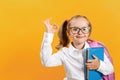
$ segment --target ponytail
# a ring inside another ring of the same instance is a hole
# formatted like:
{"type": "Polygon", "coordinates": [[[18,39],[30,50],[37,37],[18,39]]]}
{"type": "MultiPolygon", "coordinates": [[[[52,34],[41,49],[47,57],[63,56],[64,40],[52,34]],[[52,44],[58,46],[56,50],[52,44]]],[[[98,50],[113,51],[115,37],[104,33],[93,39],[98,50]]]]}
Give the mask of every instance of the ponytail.
{"type": "Polygon", "coordinates": [[[67,33],[67,29],[68,21],[66,19],[66,22],[65,20],[59,30],[58,35],[59,39],[60,39],[59,43],[56,47],[56,49],[61,49],[63,47],[67,47],[70,41],[68,36],[67,33]]]}

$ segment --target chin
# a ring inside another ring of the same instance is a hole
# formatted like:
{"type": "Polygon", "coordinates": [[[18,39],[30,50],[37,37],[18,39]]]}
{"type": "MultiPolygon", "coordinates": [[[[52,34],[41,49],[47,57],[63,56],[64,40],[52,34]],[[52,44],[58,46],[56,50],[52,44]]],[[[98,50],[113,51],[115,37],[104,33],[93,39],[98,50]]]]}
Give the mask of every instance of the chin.
{"type": "Polygon", "coordinates": [[[77,40],[76,42],[79,44],[84,43],[85,43],[86,40],[77,40]]]}
{"type": "Polygon", "coordinates": [[[84,42],[88,39],[84,38],[81,38],[76,40],[79,42],[84,42]]]}

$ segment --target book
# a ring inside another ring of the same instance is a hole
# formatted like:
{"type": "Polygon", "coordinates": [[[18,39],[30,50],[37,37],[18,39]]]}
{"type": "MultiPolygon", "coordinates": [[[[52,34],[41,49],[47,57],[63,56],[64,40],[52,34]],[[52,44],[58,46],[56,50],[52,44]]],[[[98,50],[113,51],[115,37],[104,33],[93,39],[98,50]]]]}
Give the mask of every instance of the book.
{"type": "MultiPolygon", "coordinates": [[[[92,48],[87,48],[86,51],[86,63],[88,59],[91,60],[95,59],[93,57],[94,54],[99,60],[105,61],[104,60],[104,48],[102,47],[96,47],[92,48]]],[[[103,76],[103,74],[96,70],[88,70],[86,66],[85,69],[86,67],[85,74],[86,72],[85,76],[85,80],[101,80],[103,76]]]]}

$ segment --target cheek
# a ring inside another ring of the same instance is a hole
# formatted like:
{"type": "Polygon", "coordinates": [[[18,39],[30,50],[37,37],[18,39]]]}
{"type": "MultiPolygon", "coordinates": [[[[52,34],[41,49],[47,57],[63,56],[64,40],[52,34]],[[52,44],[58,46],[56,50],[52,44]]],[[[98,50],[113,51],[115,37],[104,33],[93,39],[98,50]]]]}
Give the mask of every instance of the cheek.
{"type": "Polygon", "coordinates": [[[86,34],[86,38],[90,37],[89,36],[89,34],[86,34]]]}
{"type": "Polygon", "coordinates": [[[85,34],[85,39],[86,41],[89,37],[89,34],[85,34]]]}
{"type": "Polygon", "coordinates": [[[67,32],[69,37],[72,38],[73,38],[74,35],[70,32],[67,32]]]}
{"type": "Polygon", "coordinates": [[[69,37],[73,39],[74,37],[74,35],[70,34],[69,37]]]}

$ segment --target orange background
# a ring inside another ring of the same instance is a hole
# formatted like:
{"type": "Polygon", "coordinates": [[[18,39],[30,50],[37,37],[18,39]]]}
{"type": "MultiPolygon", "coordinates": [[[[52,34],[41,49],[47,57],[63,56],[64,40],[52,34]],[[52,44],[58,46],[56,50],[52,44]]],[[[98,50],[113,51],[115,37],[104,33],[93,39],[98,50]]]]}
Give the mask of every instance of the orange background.
{"type": "MultiPolygon", "coordinates": [[[[113,59],[116,76],[116,80],[120,80],[120,68],[119,70],[120,64],[119,58],[120,50],[120,9],[120,0],[1,0],[0,3],[0,80],[62,80],[65,76],[64,70],[62,66],[51,68],[46,68],[42,66],[39,53],[44,31],[45,31],[45,26],[44,28],[43,21],[49,17],[53,18],[52,22],[50,23],[56,22],[59,26],[66,19],[68,19],[74,15],[79,14],[87,16],[90,20],[93,26],[93,31],[91,37],[92,38],[99,41],[103,42],[107,47],[108,48],[113,59]]],[[[58,40],[57,35],[55,32],[55,36],[53,44],[53,52],[56,52],[55,46],[58,40]]]]}

